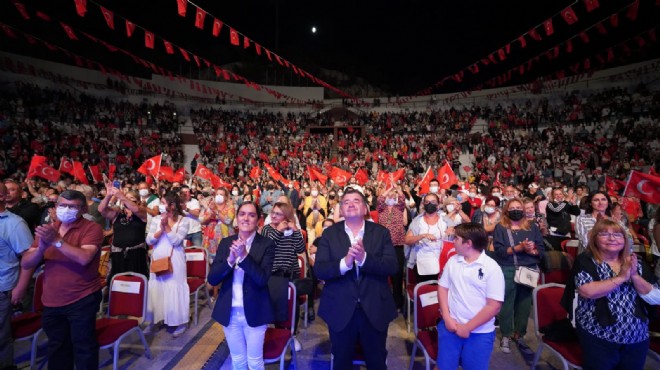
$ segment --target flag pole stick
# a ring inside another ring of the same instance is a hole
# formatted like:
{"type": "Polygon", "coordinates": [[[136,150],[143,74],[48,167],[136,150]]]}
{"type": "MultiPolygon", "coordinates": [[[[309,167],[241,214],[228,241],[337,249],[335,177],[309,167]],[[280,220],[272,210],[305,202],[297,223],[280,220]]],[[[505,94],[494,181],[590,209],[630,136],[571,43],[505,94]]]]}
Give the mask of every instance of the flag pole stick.
{"type": "Polygon", "coordinates": [[[627,191],[628,187],[633,174],[634,170],[630,170],[632,171],[629,173],[628,179],[626,183],[626,185],[624,189],[623,195],[625,198],[627,191]]]}

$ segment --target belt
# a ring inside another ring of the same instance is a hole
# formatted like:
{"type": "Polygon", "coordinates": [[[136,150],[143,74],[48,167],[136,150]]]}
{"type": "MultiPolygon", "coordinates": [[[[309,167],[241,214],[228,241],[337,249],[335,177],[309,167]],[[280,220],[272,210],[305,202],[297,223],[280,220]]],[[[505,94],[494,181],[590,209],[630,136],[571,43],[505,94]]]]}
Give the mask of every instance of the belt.
{"type": "Polygon", "coordinates": [[[127,257],[127,253],[131,250],[140,249],[146,249],[147,245],[145,242],[144,242],[137,245],[129,247],[123,248],[117,247],[113,245],[111,245],[111,253],[123,253],[125,259],[127,257]]]}

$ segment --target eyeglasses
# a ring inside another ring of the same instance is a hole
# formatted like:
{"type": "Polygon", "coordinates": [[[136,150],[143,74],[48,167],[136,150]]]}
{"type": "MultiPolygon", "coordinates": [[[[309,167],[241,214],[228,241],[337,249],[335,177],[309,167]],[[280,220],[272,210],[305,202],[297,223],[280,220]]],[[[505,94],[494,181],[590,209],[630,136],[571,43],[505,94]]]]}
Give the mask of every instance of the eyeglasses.
{"type": "Polygon", "coordinates": [[[612,233],[604,232],[600,232],[596,234],[598,235],[597,236],[601,238],[607,238],[622,239],[624,238],[624,234],[622,233],[612,233]]]}
{"type": "Polygon", "coordinates": [[[74,209],[79,210],[80,208],[80,206],[75,204],[58,204],[57,207],[67,208],[70,209],[74,209]]]}

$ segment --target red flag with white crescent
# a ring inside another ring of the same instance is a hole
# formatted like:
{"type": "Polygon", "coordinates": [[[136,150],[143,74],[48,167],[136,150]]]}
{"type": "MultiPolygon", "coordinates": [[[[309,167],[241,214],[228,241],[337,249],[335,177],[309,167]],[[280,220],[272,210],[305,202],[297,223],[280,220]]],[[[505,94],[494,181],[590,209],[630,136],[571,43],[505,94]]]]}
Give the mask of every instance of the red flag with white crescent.
{"type": "Polygon", "coordinates": [[[73,170],[73,162],[65,157],[62,157],[60,162],[59,171],[63,173],[67,173],[72,174],[73,170]]]}
{"type": "Polygon", "coordinates": [[[210,170],[206,167],[204,165],[198,164],[194,176],[196,176],[207,180],[211,180],[214,175],[211,170],[210,170]]]}
{"type": "Polygon", "coordinates": [[[77,161],[73,161],[73,167],[72,174],[76,180],[77,180],[84,184],[89,184],[89,183],[86,172],[85,173],[84,167],[82,163],[77,161]]]}
{"type": "Polygon", "coordinates": [[[227,189],[231,189],[231,184],[223,180],[218,176],[214,174],[212,174],[212,176],[210,180],[212,185],[214,189],[217,189],[223,187],[227,189]]]}
{"type": "Polygon", "coordinates": [[[624,191],[624,196],[630,197],[634,197],[651,204],[660,204],[660,177],[647,174],[637,171],[631,171],[631,173],[624,191]]]}
{"type": "Polygon", "coordinates": [[[42,156],[34,155],[31,160],[30,165],[28,170],[27,179],[36,176],[41,177],[48,180],[52,182],[57,182],[60,177],[60,172],[51,167],[47,165],[46,158],[42,156]]]}
{"type": "Polygon", "coordinates": [[[434,178],[434,174],[430,165],[429,167],[419,183],[419,189],[418,194],[426,194],[430,192],[429,188],[430,186],[430,181],[434,178]]]}
{"type": "Polygon", "coordinates": [[[355,172],[354,176],[356,180],[360,186],[364,186],[369,180],[369,176],[366,170],[361,168],[355,172]]]}
{"type": "Polygon", "coordinates": [[[160,168],[158,174],[158,179],[161,180],[165,180],[170,182],[174,182],[173,177],[174,179],[174,172],[172,168],[173,167],[165,166],[160,166],[160,168]]]}
{"type": "Polygon", "coordinates": [[[333,181],[336,184],[341,187],[344,187],[348,182],[348,181],[352,175],[351,173],[340,168],[336,167],[333,166],[329,174],[329,176],[333,181]]]}
{"type": "Polygon", "coordinates": [[[279,181],[283,181],[285,180],[282,175],[269,164],[267,163],[263,164],[266,168],[268,173],[274,180],[279,181]]]}
{"type": "Polygon", "coordinates": [[[185,180],[185,170],[183,167],[174,172],[174,176],[173,177],[172,182],[184,182],[185,180]]]}
{"type": "Polygon", "coordinates": [[[324,175],[322,171],[322,170],[316,167],[312,166],[308,166],[308,173],[311,181],[316,181],[314,180],[321,182],[324,186],[327,182],[328,176],[324,175]]]}
{"type": "Polygon", "coordinates": [[[157,155],[148,159],[139,167],[137,171],[145,175],[150,175],[154,177],[158,180],[159,171],[161,166],[162,154],[157,155]]]}
{"type": "Polygon", "coordinates": [[[110,165],[109,166],[109,177],[110,179],[114,179],[114,177],[116,170],[116,165],[112,164],[110,165]]]}
{"type": "Polygon", "coordinates": [[[255,180],[259,179],[263,171],[262,171],[260,167],[256,166],[252,168],[250,172],[249,177],[255,180]]]}
{"type": "Polygon", "coordinates": [[[448,162],[445,163],[438,172],[439,185],[441,189],[449,189],[451,185],[458,183],[458,180],[450,166],[448,162]]]}
{"type": "Polygon", "coordinates": [[[93,181],[98,184],[103,182],[103,179],[100,171],[98,165],[90,165],[89,168],[90,172],[92,176],[93,181]]]}
{"type": "Polygon", "coordinates": [[[613,195],[617,196],[621,190],[625,188],[625,182],[615,179],[606,175],[605,178],[605,184],[609,195],[613,195]]]}

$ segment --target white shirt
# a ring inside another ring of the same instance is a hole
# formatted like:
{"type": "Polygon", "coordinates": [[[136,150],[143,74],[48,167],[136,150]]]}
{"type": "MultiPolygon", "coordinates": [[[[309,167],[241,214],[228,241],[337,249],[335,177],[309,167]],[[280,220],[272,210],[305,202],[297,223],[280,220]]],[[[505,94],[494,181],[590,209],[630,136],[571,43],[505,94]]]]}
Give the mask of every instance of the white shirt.
{"type": "MultiPolygon", "coordinates": [[[[236,264],[232,267],[235,269],[233,278],[232,283],[232,307],[244,307],[243,294],[244,271],[238,264],[244,260],[240,259],[242,260],[237,260],[236,264]]],[[[246,248],[248,255],[251,248],[251,245],[254,240],[256,233],[255,231],[245,242],[246,248]]]]}
{"type": "MultiPolygon", "coordinates": [[[[190,228],[188,233],[191,234],[198,232],[201,232],[201,224],[198,217],[194,216],[188,212],[184,212],[186,216],[190,222],[190,228]]],[[[186,203],[186,208],[189,210],[198,210],[201,208],[198,200],[194,198],[190,198],[192,199],[186,203]]]]}
{"type": "MultiPolygon", "coordinates": [[[[150,203],[146,204],[146,208],[149,209],[158,208],[160,204],[160,199],[156,196],[150,203]]],[[[153,216],[147,212],[147,217],[146,230],[149,230],[150,225],[152,221],[155,216],[153,216]]],[[[145,198],[141,198],[141,201],[146,202],[151,195],[151,194],[145,198]]]]}
{"type": "MultiPolygon", "coordinates": [[[[352,231],[345,222],[345,231],[349,238],[351,245],[355,244],[359,241],[363,239],[365,228],[365,221],[363,221],[362,225],[356,236],[354,236],[352,231]]],[[[344,257],[340,261],[340,271],[342,275],[353,268],[353,266],[347,266],[344,257]]],[[[361,262],[356,260],[357,266],[360,267],[363,265],[366,260],[366,250],[365,253],[365,259],[361,262]]]]}
{"type": "MultiPolygon", "coordinates": [[[[450,258],[444,268],[443,273],[439,281],[439,285],[448,289],[448,304],[450,316],[460,324],[467,324],[486,304],[488,299],[504,302],[505,283],[501,267],[483,251],[480,256],[473,263],[467,263],[463,256],[455,255],[450,258]]],[[[494,318],[474,329],[471,333],[489,333],[495,331],[494,318]]]]}

